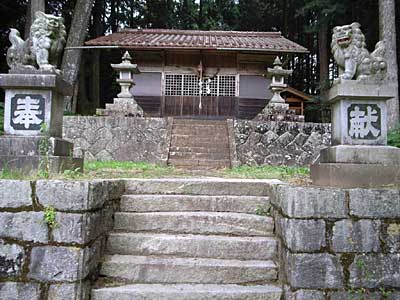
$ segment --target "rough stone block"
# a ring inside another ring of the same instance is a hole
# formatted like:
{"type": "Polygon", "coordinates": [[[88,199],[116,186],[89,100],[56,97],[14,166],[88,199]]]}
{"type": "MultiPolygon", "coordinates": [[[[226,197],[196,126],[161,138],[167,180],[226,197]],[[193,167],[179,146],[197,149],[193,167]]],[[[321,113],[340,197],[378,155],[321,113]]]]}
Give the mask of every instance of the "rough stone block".
{"type": "Polygon", "coordinates": [[[325,222],[322,220],[296,220],[278,217],[277,222],[276,220],[278,234],[282,237],[284,243],[291,251],[298,252],[304,252],[317,251],[326,245],[325,240],[325,222]]]}
{"type": "Polygon", "coordinates": [[[29,271],[28,277],[35,280],[42,281],[51,281],[55,282],[68,281],[75,281],[85,279],[97,264],[100,256],[100,244],[96,242],[93,246],[85,248],[48,246],[38,247],[34,247],[31,252],[29,271]]]}
{"type": "Polygon", "coordinates": [[[285,270],[289,284],[292,288],[309,289],[316,289],[341,288],[343,285],[343,272],[339,257],[327,253],[305,254],[296,254],[286,253],[286,261],[285,270]]]}
{"type": "Polygon", "coordinates": [[[370,255],[357,255],[350,267],[350,284],[356,287],[377,288],[400,288],[400,254],[382,254],[374,255],[370,255]]]}
{"type": "Polygon", "coordinates": [[[84,181],[73,181],[51,180],[41,180],[37,181],[36,194],[40,203],[44,206],[51,206],[60,210],[69,210],[74,211],[89,210],[99,208],[101,208],[108,199],[108,184],[104,181],[100,180],[84,181]]]}
{"type": "Polygon", "coordinates": [[[109,200],[116,200],[121,198],[125,191],[125,181],[123,180],[109,180],[107,181],[108,187],[109,200]]]}
{"type": "Polygon", "coordinates": [[[381,238],[384,242],[384,247],[386,252],[393,253],[399,253],[400,251],[400,222],[394,222],[396,223],[382,224],[381,238]]]}
{"type": "Polygon", "coordinates": [[[88,300],[90,295],[90,286],[88,282],[84,281],[78,281],[80,282],[69,283],[51,284],[49,288],[48,295],[48,300],[88,300]]]}
{"type": "Polygon", "coordinates": [[[350,199],[350,214],[357,217],[386,218],[400,218],[400,191],[397,189],[353,189],[349,191],[350,199]]]}
{"type": "Polygon", "coordinates": [[[40,285],[36,283],[9,282],[0,283],[0,299],[5,300],[43,300],[40,297],[40,285]]]}
{"type": "Polygon", "coordinates": [[[326,299],[325,294],[324,292],[315,290],[299,290],[293,293],[293,300],[324,300],[326,299]]]}
{"type": "Polygon", "coordinates": [[[54,241],[61,243],[68,243],[85,244],[95,239],[104,233],[112,229],[112,218],[114,210],[112,208],[108,208],[95,213],[84,213],[80,214],[72,213],[62,213],[58,212],[56,215],[57,226],[52,231],[54,241]]]}
{"type": "Polygon", "coordinates": [[[272,197],[272,202],[281,209],[284,215],[294,218],[346,218],[348,212],[345,199],[345,191],[340,189],[328,188],[304,187],[299,187],[282,185],[276,188],[274,197],[272,197]]]}
{"type": "Polygon", "coordinates": [[[328,299],[333,300],[348,300],[346,299],[353,300],[361,300],[365,299],[372,300],[380,300],[382,299],[380,295],[380,293],[369,292],[365,292],[364,294],[357,293],[357,291],[339,291],[335,292],[329,292],[330,298],[328,299]],[[369,298],[364,298],[367,297],[369,298]]]}
{"type": "Polygon", "coordinates": [[[32,195],[31,185],[30,181],[5,180],[0,180],[0,208],[17,208],[31,206],[32,202],[31,193],[32,195]]]}
{"type": "Polygon", "coordinates": [[[0,237],[11,238],[26,241],[30,241],[44,243],[48,242],[48,228],[43,220],[44,216],[44,212],[21,212],[17,213],[1,212],[0,215],[0,237]]]}
{"type": "Polygon", "coordinates": [[[342,220],[335,223],[333,230],[332,248],[334,252],[376,252],[380,251],[380,242],[379,235],[381,222],[377,220],[364,220],[356,221],[346,220],[342,220]]]}
{"type": "Polygon", "coordinates": [[[15,244],[6,244],[4,241],[0,240],[0,278],[15,277],[20,276],[22,272],[23,262],[24,264],[25,256],[24,250],[22,247],[15,244]]]}

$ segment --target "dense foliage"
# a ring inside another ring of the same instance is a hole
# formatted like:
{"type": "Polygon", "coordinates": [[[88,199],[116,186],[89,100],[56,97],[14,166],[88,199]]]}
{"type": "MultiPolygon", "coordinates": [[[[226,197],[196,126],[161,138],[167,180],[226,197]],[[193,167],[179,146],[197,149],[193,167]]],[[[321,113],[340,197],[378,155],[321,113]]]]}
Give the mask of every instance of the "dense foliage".
{"type": "Polygon", "coordinates": [[[390,131],[388,134],[388,145],[398,147],[400,148],[400,123],[395,129],[390,131]]]}
{"type": "MultiPolygon", "coordinates": [[[[357,21],[361,23],[368,43],[368,47],[371,51],[378,40],[379,27],[378,16],[378,0],[259,0],[95,0],[90,25],[88,31],[88,38],[94,37],[108,33],[117,31],[119,27],[198,29],[273,31],[281,31],[284,35],[309,49],[311,54],[287,57],[286,63],[295,70],[291,80],[291,85],[310,94],[316,95],[320,94],[320,90],[328,87],[336,71],[330,53],[330,31],[333,26],[357,21]]],[[[0,45],[0,71],[6,71],[5,55],[8,44],[7,37],[9,27],[16,27],[23,32],[24,28],[27,0],[0,0],[0,45]]],[[[77,0],[46,0],[47,12],[65,16],[67,28],[71,22],[73,11],[77,0]]],[[[400,18],[397,18],[397,31],[400,32],[400,18]]],[[[399,16],[400,14],[400,5],[396,5],[399,16]]]]}

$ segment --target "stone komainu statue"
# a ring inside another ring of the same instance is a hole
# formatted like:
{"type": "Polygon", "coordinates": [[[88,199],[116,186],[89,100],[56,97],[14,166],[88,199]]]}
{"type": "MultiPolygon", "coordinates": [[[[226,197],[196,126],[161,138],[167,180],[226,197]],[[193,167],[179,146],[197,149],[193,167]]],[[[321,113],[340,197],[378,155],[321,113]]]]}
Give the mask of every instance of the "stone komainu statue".
{"type": "Polygon", "coordinates": [[[29,40],[28,38],[25,42],[20,36],[19,30],[11,29],[9,38],[12,45],[7,52],[7,62],[12,71],[23,71],[29,69],[33,70],[37,69],[45,71],[56,71],[60,57],[66,42],[66,32],[63,18],[45,14],[42,12],[36,12],[35,19],[31,27],[29,40]]]}
{"type": "Polygon", "coordinates": [[[374,52],[370,54],[366,48],[365,37],[360,28],[362,26],[358,23],[353,23],[350,25],[338,26],[333,29],[333,33],[331,47],[332,53],[335,60],[339,67],[340,73],[340,79],[349,80],[353,79],[360,80],[381,80],[385,77],[387,69],[387,63],[385,57],[385,45],[383,41],[378,42],[374,52]]]}

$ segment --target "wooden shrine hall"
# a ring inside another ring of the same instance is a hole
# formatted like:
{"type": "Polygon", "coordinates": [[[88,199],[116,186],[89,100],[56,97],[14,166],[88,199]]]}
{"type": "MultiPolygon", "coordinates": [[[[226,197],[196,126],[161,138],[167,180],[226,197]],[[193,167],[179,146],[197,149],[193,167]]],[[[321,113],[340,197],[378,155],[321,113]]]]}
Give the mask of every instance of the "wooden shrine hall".
{"type": "Polygon", "coordinates": [[[86,47],[101,48],[115,48],[130,52],[141,73],[134,76],[135,86],[131,91],[138,103],[143,109],[146,116],[179,116],[217,118],[225,118],[232,117],[248,119],[252,118],[260,112],[272,95],[268,89],[270,81],[264,75],[277,55],[308,53],[307,49],[285,38],[278,32],[201,31],[157,29],[124,29],[116,33],[94,39],[85,43],[86,47]]]}

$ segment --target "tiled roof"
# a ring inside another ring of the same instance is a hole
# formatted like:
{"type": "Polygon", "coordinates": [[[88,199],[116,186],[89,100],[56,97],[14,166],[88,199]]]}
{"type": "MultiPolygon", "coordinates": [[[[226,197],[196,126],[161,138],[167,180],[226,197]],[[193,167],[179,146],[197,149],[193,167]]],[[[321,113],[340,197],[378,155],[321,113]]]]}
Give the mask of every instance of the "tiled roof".
{"type": "Polygon", "coordinates": [[[141,49],[202,49],[225,50],[247,50],[267,52],[278,52],[307,53],[307,49],[283,37],[280,32],[258,32],[224,31],[204,31],[182,30],[154,29],[125,29],[119,32],[97,38],[86,42],[86,46],[117,46],[122,48],[141,49]]]}

